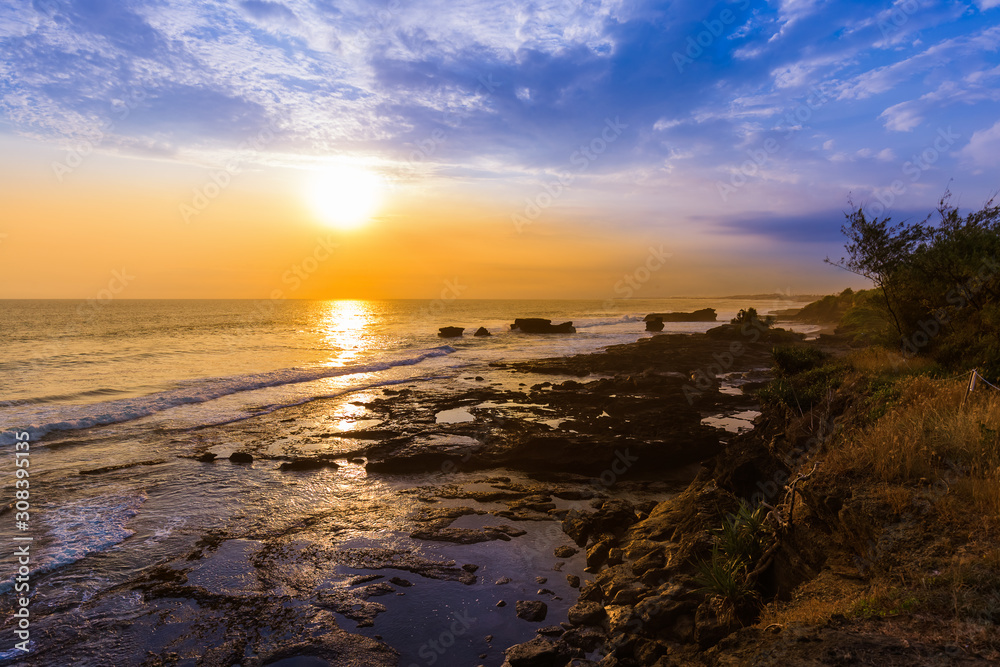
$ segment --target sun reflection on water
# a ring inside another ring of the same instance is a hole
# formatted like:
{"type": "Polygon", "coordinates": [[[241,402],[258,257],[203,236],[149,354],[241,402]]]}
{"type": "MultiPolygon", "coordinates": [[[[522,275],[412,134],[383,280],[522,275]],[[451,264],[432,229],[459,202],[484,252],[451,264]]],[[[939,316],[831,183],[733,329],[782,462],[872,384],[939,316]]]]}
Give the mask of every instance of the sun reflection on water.
{"type": "Polygon", "coordinates": [[[366,330],[372,321],[371,306],[366,301],[341,300],[327,302],[320,328],[320,333],[328,346],[332,356],[324,365],[335,367],[343,366],[358,357],[364,348],[366,330]]]}

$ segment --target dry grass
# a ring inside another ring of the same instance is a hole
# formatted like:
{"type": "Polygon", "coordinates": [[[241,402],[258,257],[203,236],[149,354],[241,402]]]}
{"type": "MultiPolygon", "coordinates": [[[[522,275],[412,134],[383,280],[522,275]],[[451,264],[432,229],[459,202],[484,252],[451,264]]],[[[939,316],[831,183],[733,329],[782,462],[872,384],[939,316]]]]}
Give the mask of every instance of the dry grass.
{"type": "MultiPolygon", "coordinates": [[[[956,493],[975,502],[978,510],[1000,515],[1000,393],[985,387],[973,394],[965,406],[961,407],[966,385],[964,379],[940,380],[918,375],[899,378],[894,386],[899,397],[882,417],[869,427],[846,434],[832,450],[828,462],[833,469],[863,471],[874,479],[889,483],[914,483],[935,484],[940,493],[956,493]]],[[[871,369],[889,361],[873,352],[859,362],[871,369]]]]}
{"type": "Polygon", "coordinates": [[[853,351],[844,359],[853,370],[869,375],[881,375],[925,372],[937,366],[933,361],[925,357],[916,357],[903,355],[898,352],[877,346],[873,346],[853,351]]]}

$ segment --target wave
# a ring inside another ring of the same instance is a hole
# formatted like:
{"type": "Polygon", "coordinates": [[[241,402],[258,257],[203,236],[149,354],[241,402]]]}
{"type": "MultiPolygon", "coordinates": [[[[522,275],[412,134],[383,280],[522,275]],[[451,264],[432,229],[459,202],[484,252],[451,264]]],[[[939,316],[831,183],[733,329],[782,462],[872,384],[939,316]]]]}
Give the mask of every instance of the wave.
{"type": "Polygon", "coordinates": [[[127,393],[126,391],[112,388],[101,388],[92,390],[63,394],[58,394],[24,399],[10,400],[0,400],[0,408],[6,407],[35,404],[55,403],[69,401],[81,398],[97,396],[109,396],[117,394],[127,393]]]}
{"type": "Polygon", "coordinates": [[[631,323],[640,321],[642,320],[638,316],[624,315],[622,317],[615,319],[601,320],[590,322],[574,323],[574,327],[578,329],[583,328],[589,328],[599,326],[605,326],[626,323],[631,323]]]}
{"type": "Polygon", "coordinates": [[[445,356],[457,352],[455,348],[446,345],[425,350],[413,356],[352,366],[303,369],[293,368],[232,377],[204,379],[185,383],[175,389],[139,397],[127,398],[84,406],[70,406],[58,416],[71,418],[39,424],[35,423],[0,431],[0,445],[8,445],[16,442],[16,434],[27,431],[32,442],[52,432],[87,428],[131,421],[152,415],[178,406],[202,403],[238,393],[347,375],[374,373],[401,366],[415,365],[429,359],[445,356]]]}
{"type": "MultiPolygon", "coordinates": [[[[135,533],[127,525],[137,514],[148,496],[143,492],[136,495],[108,494],[68,502],[63,504],[43,506],[44,522],[52,539],[52,543],[41,547],[41,554],[29,576],[35,576],[76,562],[91,554],[111,549],[135,533]]],[[[7,591],[14,585],[12,577],[0,584],[0,593],[7,591]]]]}

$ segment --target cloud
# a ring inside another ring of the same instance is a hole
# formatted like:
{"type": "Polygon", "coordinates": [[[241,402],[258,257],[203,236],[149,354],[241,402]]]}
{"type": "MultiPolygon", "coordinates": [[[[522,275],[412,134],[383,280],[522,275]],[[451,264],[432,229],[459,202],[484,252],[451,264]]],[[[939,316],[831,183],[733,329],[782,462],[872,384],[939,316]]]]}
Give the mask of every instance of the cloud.
{"type": "Polygon", "coordinates": [[[901,132],[907,132],[912,130],[923,122],[924,118],[918,113],[913,102],[907,101],[892,106],[884,110],[879,117],[885,119],[885,127],[890,130],[901,132]]]}
{"type": "Polygon", "coordinates": [[[1000,166],[1000,121],[997,121],[993,126],[973,133],[967,145],[959,151],[960,155],[974,164],[983,167],[991,167],[1000,166]]]}

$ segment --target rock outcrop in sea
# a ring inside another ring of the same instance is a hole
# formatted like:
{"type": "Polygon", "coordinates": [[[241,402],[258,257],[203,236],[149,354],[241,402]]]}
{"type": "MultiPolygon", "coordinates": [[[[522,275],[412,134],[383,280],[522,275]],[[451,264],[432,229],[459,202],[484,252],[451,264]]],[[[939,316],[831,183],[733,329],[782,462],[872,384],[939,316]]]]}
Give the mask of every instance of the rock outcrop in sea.
{"type": "Polygon", "coordinates": [[[571,322],[564,322],[560,324],[553,325],[550,319],[538,318],[517,318],[511,326],[511,330],[519,331],[524,333],[537,334],[568,333],[575,333],[576,331],[571,322]]]}
{"type": "Polygon", "coordinates": [[[715,309],[711,308],[706,308],[689,312],[653,313],[648,314],[644,319],[645,323],[657,320],[664,322],[713,322],[717,321],[717,315],[715,309]]]}

